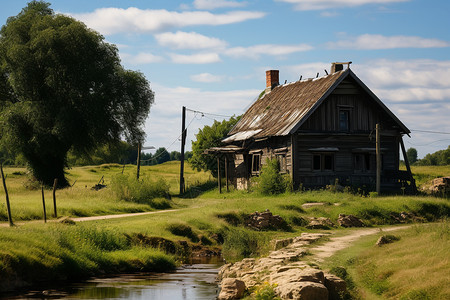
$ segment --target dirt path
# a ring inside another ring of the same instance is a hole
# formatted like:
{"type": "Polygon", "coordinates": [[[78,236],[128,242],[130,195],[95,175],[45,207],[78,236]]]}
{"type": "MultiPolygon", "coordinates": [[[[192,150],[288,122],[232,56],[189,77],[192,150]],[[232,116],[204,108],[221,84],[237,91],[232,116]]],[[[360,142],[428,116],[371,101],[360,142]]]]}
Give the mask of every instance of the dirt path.
{"type": "Polygon", "coordinates": [[[366,236],[371,235],[382,232],[387,232],[404,229],[405,229],[411,226],[394,226],[396,227],[376,228],[360,229],[343,236],[335,237],[331,237],[329,241],[324,244],[309,248],[313,256],[312,259],[317,262],[321,263],[327,258],[332,256],[338,251],[346,248],[350,246],[354,242],[360,238],[366,236]]]}
{"type": "MultiPolygon", "coordinates": [[[[85,217],[81,217],[69,218],[72,220],[76,222],[93,221],[99,220],[114,219],[119,218],[132,217],[146,215],[156,214],[169,212],[173,212],[178,210],[180,209],[169,209],[167,210],[163,210],[147,212],[135,213],[119,214],[109,215],[95,216],[85,217]]],[[[19,226],[22,225],[30,223],[43,223],[43,220],[34,220],[32,221],[22,221],[14,222],[14,224],[19,226]]],[[[0,223],[0,227],[9,227],[9,223],[5,222],[4,223],[0,223]]],[[[59,220],[51,219],[46,222],[56,222],[59,220]]]]}

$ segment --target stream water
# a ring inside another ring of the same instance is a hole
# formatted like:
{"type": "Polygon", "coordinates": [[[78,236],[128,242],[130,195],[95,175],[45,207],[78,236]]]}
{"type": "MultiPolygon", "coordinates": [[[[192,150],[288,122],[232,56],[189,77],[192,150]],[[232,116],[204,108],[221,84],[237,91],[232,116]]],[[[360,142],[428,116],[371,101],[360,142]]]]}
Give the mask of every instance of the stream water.
{"type": "Polygon", "coordinates": [[[221,263],[218,261],[210,261],[207,263],[196,263],[178,268],[175,272],[167,273],[151,273],[123,274],[116,276],[101,278],[94,278],[81,283],[72,284],[62,288],[29,291],[19,295],[10,295],[6,297],[0,297],[1,300],[36,299],[128,299],[138,300],[142,299],[163,300],[201,299],[208,300],[217,298],[218,294],[218,286],[216,280],[217,273],[221,263]]]}

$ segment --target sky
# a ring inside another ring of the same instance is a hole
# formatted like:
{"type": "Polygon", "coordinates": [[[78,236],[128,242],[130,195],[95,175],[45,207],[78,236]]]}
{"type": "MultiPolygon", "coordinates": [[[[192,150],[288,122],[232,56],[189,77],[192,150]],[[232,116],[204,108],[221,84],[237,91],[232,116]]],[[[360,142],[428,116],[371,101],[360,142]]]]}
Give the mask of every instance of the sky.
{"type": "MultiPolygon", "coordinates": [[[[329,71],[332,62],[352,61],[351,69],[387,106],[411,131],[411,137],[404,136],[405,148],[417,148],[419,157],[450,146],[450,17],[450,0],[284,0],[189,0],[183,1],[149,0],[52,0],[51,7],[55,12],[72,16],[103,35],[106,41],[118,47],[122,63],[125,68],[142,72],[150,83],[155,95],[155,102],[145,123],[146,140],[144,146],[165,147],[170,151],[180,151],[181,115],[182,105],[187,108],[186,123],[188,127],[187,150],[191,150],[191,142],[201,127],[234,115],[242,115],[265,87],[265,70],[280,70],[280,83],[297,81],[300,76],[306,78],[325,75],[325,69],[329,71]]],[[[0,24],[4,25],[8,17],[17,15],[28,1],[24,0],[0,0],[0,24]]]]}

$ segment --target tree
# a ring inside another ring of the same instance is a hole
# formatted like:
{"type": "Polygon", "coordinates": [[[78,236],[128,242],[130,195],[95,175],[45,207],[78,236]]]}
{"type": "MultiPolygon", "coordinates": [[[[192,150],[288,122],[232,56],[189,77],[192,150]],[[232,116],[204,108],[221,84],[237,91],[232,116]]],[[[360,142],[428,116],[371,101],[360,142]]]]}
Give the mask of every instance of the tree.
{"type": "Polygon", "coordinates": [[[161,148],[158,148],[153,156],[156,162],[156,164],[160,164],[165,162],[170,161],[170,155],[168,151],[163,147],[159,147],[161,148]]]}
{"type": "Polygon", "coordinates": [[[410,148],[406,151],[406,155],[410,164],[414,164],[417,160],[418,154],[416,149],[414,148],[410,148]]]}
{"type": "Polygon", "coordinates": [[[433,153],[429,154],[428,154],[422,159],[418,160],[417,165],[450,165],[450,144],[447,149],[443,150],[439,150],[433,153]]]}
{"type": "Polygon", "coordinates": [[[142,73],[123,69],[121,65],[117,48],[106,42],[100,34],[88,28],[82,23],[70,17],[60,14],[55,14],[48,3],[40,1],[32,1],[16,16],[8,18],[7,22],[0,31],[0,142],[17,153],[22,153],[35,177],[47,185],[51,185],[56,177],[61,186],[67,185],[64,173],[68,151],[71,149],[79,153],[87,153],[99,145],[118,141],[122,137],[134,145],[143,140],[145,134],[141,128],[148,114],[150,107],[154,100],[154,95],[142,73]]]}
{"type": "Polygon", "coordinates": [[[192,157],[188,160],[192,167],[198,170],[211,171],[213,176],[217,176],[217,162],[215,157],[211,155],[207,155],[203,154],[206,149],[213,147],[219,146],[222,144],[221,140],[225,138],[234,125],[236,124],[240,117],[232,117],[228,120],[223,120],[222,122],[214,121],[213,126],[204,126],[196,135],[196,141],[192,141],[192,157]]]}

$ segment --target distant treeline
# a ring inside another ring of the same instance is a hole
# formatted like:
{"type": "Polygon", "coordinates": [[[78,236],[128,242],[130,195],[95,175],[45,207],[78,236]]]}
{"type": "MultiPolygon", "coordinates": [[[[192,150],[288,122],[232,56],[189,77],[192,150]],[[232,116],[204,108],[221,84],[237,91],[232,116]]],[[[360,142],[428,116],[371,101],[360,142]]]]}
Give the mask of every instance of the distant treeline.
{"type": "MultiPolygon", "coordinates": [[[[123,141],[113,144],[100,146],[90,153],[79,153],[72,150],[68,152],[67,159],[68,166],[98,165],[108,163],[131,164],[136,164],[137,160],[137,147],[123,141]]],[[[154,165],[163,163],[169,161],[180,159],[181,153],[177,151],[168,152],[165,147],[159,147],[154,154],[141,152],[141,165],[154,165]]],[[[0,149],[0,159],[4,165],[25,166],[26,162],[22,155],[11,152],[6,149],[0,149]]],[[[184,153],[186,160],[192,157],[192,152],[189,151],[184,153]]]]}
{"type": "Polygon", "coordinates": [[[426,156],[422,159],[418,159],[417,156],[417,150],[414,148],[409,148],[407,152],[407,156],[410,163],[414,165],[423,166],[435,166],[450,165],[450,144],[447,149],[443,150],[439,150],[433,153],[425,155],[426,156]]]}

